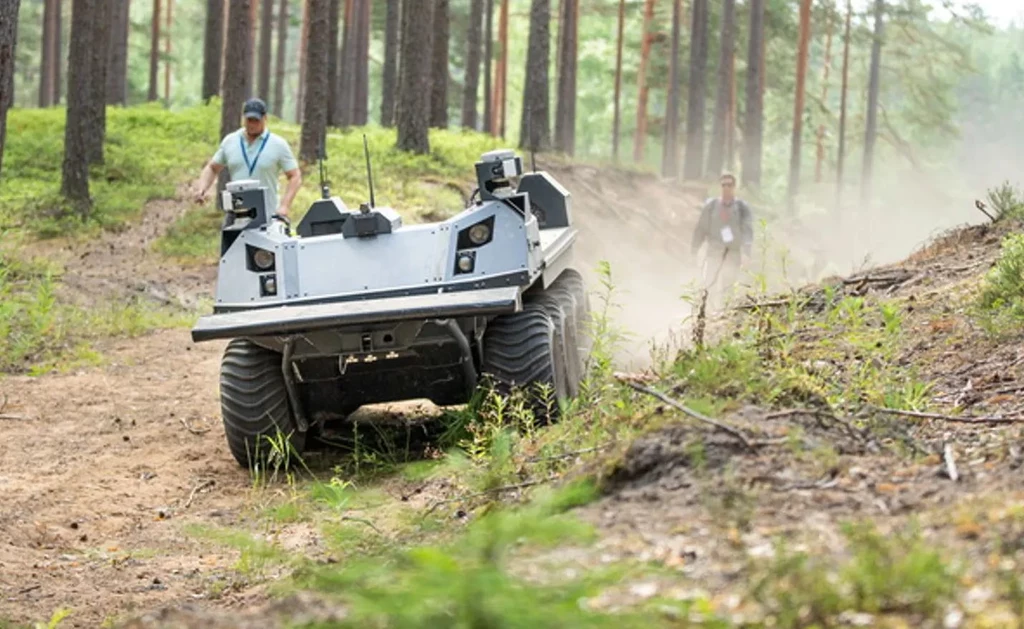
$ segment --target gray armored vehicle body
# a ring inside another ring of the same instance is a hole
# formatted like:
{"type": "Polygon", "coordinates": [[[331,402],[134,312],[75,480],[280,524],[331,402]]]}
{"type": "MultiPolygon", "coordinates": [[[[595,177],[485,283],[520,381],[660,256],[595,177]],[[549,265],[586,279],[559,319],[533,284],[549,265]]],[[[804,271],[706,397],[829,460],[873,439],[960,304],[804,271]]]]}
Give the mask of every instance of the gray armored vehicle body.
{"type": "Polygon", "coordinates": [[[558,402],[577,394],[588,344],[584,327],[590,310],[581,275],[571,265],[576,232],[571,219],[571,195],[546,172],[523,172],[522,159],[509,150],[486,153],[476,165],[477,189],[464,211],[446,221],[405,225],[395,209],[375,206],[370,178],[370,201],[351,211],[325,188],[296,227],[294,236],[269,228],[265,190],[255,181],[232,182],[220,196],[225,216],[213,314],[201,317],[191,332],[194,342],[230,338],[221,363],[220,386],[223,419],[229,448],[240,465],[249,466],[266,447],[259,438],[283,432],[301,452],[307,435],[367,404],[426,397],[441,406],[467,403],[486,379],[501,395],[522,388],[539,421],[550,421],[558,415],[558,402]]]}

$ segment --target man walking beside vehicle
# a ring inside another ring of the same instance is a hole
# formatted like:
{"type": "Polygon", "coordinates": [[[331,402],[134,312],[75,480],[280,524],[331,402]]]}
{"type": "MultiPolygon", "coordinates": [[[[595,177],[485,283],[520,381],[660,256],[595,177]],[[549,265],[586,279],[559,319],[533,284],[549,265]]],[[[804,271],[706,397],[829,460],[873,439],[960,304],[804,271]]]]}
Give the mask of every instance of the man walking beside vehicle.
{"type": "Polygon", "coordinates": [[[725,289],[736,284],[743,261],[750,258],[753,242],[752,213],[747,203],[735,196],[736,178],[732,173],[725,173],[720,177],[721,195],[707,200],[703,206],[691,239],[691,251],[696,259],[700,248],[706,241],[707,245],[704,266],[704,280],[708,291],[716,296],[714,302],[719,303],[725,289]]]}
{"type": "Polygon", "coordinates": [[[301,185],[302,178],[298,163],[288,143],[283,137],[271,133],[267,127],[267,106],[260,98],[251,98],[245,102],[243,109],[243,126],[223,138],[217,151],[204,167],[199,179],[195,196],[195,202],[206,203],[209,189],[224,168],[228,169],[230,181],[245,179],[256,179],[268,188],[268,213],[270,217],[289,225],[288,213],[292,202],[301,185]],[[282,172],[287,178],[287,187],[283,196],[278,201],[278,190],[279,178],[282,172]]]}

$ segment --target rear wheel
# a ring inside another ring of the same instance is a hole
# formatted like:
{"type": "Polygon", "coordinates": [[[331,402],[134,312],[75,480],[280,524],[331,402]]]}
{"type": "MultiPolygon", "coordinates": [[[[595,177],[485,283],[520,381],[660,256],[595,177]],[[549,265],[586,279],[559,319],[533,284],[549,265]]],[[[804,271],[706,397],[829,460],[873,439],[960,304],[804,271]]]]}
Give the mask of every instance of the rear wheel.
{"type": "Polygon", "coordinates": [[[586,359],[591,347],[590,324],[590,306],[589,297],[582,276],[573,269],[567,269],[560,274],[549,291],[567,302],[571,301],[575,309],[575,342],[580,366],[578,371],[581,379],[585,376],[584,372],[586,359]]]}
{"type": "Polygon", "coordinates": [[[282,369],[282,358],[280,354],[257,345],[245,339],[232,339],[226,348],[221,362],[220,387],[222,417],[229,449],[238,463],[247,468],[257,463],[265,463],[271,453],[278,455],[285,440],[289,440],[293,449],[301,453],[305,445],[305,434],[298,432],[289,404],[282,369]]]}
{"type": "Polygon", "coordinates": [[[556,326],[546,309],[534,306],[515,313],[497,317],[489,323],[483,337],[483,360],[480,371],[499,395],[508,396],[519,390],[525,395],[528,406],[538,422],[547,423],[556,420],[560,412],[558,402],[568,397],[564,371],[564,361],[556,326]]]}

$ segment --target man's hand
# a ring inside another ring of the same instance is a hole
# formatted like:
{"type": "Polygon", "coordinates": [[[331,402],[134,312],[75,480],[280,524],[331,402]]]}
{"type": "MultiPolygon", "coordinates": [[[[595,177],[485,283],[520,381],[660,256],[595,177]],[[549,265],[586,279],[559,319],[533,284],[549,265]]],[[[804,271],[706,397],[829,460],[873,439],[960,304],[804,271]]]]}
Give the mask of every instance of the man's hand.
{"type": "Polygon", "coordinates": [[[193,199],[197,204],[205,204],[209,198],[208,190],[199,188],[194,190],[193,199]]]}

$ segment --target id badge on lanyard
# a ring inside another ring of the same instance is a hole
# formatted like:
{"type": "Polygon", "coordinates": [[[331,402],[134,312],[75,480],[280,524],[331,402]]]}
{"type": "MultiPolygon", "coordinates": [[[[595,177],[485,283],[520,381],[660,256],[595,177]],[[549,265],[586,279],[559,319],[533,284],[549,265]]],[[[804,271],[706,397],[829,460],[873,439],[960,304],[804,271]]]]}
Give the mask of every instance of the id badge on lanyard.
{"type": "Polygon", "coordinates": [[[259,158],[269,138],[270,134],[269,131],[264,137],[260,146],[251,164],[250,164],[247,153],[244,140],[241,136],[239,138],[240,146],[244,161],[248,169],[249,176],[251,176],[255,169],[259,158]]]}

